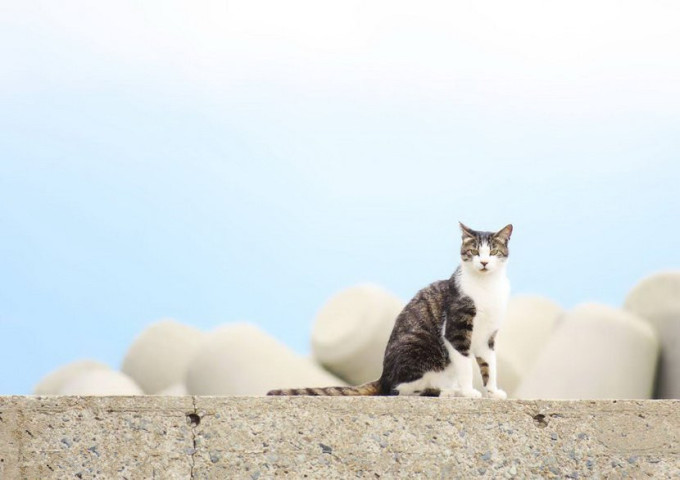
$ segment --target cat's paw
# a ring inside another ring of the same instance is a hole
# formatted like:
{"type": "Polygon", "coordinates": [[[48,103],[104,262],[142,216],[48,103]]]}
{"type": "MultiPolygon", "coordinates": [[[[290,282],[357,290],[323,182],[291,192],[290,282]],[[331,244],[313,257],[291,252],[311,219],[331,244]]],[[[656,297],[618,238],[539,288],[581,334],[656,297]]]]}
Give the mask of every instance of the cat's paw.
{"type": "Polygon", "coordinates": [[[460,392],[460,396],[467,398],[479,398],[482,396],[481,392],[473,388],[469,388],[471,389],[462,389],[460,392]]]}
{"type": "Polygon", "coordinates": [[[440,395],[440,397],[460,397],[461,395],[460,389],[448,388],[450,389],[442,389],[440,395]]]}
{"type": "Polygon", "coordinates": [[[504,391],[500,389],[487,389],[487,395],[489,398],[500,399],[507,399],[507,393],[504,391]]]}

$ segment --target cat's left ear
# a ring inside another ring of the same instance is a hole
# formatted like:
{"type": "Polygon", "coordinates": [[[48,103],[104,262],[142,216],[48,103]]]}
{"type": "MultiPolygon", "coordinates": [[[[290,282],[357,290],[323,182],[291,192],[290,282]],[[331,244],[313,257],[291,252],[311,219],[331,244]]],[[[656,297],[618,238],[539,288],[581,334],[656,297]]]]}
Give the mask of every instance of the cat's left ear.
{"type": "Polygon", "coordinates": [[[512,224],[509,224],[495,234],[495,238],[496,237],[500,239],[506,243],[509,241],[513,230],[513,228],[512,224]]]}

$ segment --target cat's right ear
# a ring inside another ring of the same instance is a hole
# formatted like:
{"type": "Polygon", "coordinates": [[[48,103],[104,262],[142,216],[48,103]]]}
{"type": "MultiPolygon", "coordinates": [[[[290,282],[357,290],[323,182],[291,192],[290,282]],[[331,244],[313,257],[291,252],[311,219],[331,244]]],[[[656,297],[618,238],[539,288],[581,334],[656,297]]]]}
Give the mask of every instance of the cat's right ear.
{"type": "Polygon", "coordinates": [[[459,221],[459,223],[462,233],[463,238],[469,237],[474,239],[475,235],[474,231],[459,221]]]}

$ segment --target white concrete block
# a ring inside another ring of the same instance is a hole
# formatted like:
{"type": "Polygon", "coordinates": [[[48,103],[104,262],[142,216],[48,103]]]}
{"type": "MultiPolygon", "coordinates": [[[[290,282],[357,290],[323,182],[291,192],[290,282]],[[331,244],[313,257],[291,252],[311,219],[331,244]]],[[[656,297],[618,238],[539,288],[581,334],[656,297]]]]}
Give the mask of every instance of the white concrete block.
{"type": "Polygon", "coordinates": [[[509,302],[505,320],[496,336],[496,345],[499,386],[507,392],[511,397],[526,373],[532,369],[537,357],[551,336],[559,318],[564,313],[562,308],[551,300],[538,296],[526,296],[512,297],[509,302]]]}
{"type": "Polygon", "coordinates": [[[121,372],[110,370],[90,370],[81,373],[73,377],[61,387],[58,393],[61,395],[94,395],[98,396],[121,395],[143,395],[142,389],[129,377],[121,372]]]}
{"type": "Polygon", "coordinates": [[[659,369],[656,388],[656,398],[680,398],[680,271],[670,271],[656,274],[644,279],[630,291],[625,301],[625,309],[636,314],[649,322],[656,331],[661,343],[661,351],[659,369]]]}
{"type": "Polygon", "coordinates": [[[193,327],[179,323],[173,320],[161,320],[151,325],[138,336],[129,348],[122,363],[121,370],[132,378],[146,393],[153,394],[158,392],[175,384],[183,382],[188,364],[205,337],[205,333],[193,327]]]}
{"type": "Polygon", "coordinates": [[[604,398],[623,399],[642,399],[651,397],[659,349],[659,345],[656,334],[647,322],[628,312],[597,304],[584,304],[567,313],[539,355],[533,368],[521,383],[515,393],[516,398],[531,399],[541,398],[556,399],[600,399],[604,398]]]}
{"type": "Polygon", "coordinates": [[[210,333],[189,364],[185,383],[189,393],[195,395],[263,395],[271,389],[344,385],[344,383],[311,361],[300,356],[252,324],[237,323],[225,325],[210,333]]]}
{"type": "Polygon", "coordinates": [[[166,396],[183,396],[188,395],[187,387],[183,383],[178,383],[164,389],[156,393],[155,395],[166,396]]]}
{"type": "Polygon", "coordinates": [[[92,370],[110,370],[109,366],[97,361],[87,359],[73,362],[58,368],[47,375],[34,387],[34,394],[39,395],[51,395],[58,394],[62,386],[72,378],[84,372],[92,370]]]}
{"type": "Polygon", "coordinates": [[[403,301],[381,287],[369,284],[362,284],[345,289],[334,296],[321,308],[316,317],[311,336],[312,352],[317,361],[327,369],[351,384],[359,384],[377,379],[381,373],[385,348],[397,317],[405,305],[403,301]]]}

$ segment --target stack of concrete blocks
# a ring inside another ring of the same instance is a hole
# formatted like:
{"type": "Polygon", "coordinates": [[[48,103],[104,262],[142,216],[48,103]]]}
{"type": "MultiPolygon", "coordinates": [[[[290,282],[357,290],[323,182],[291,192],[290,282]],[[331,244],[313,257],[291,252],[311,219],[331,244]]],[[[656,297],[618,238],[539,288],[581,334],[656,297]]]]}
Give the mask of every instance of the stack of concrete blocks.
{"type": "MultiPolygon", "coordinates": [[[[207,333],[171,320],[164,320],[151,325],[136,338],[126,354],[120,372],[94,361],[86,360],[67,365],[46,376],[35,388],[35,394],[108,395],[261,395],[271,389],[359,384],[377,379],[381,375],[383,354],[395,321],[405,303],[379,286],[363,284],[343,290],[328,300],[318,312],[311,333],[312,358],[301,357],[255,326],[241,323],[227,324],[207,333]]],[[[680,272],[669,272],[646,278],[629,293],[623,310],[595,304],[581,305],[566,313],[552,301],[536,296],[511,297],[505,321],[496,339],[499,386],[514,398],[590,399],[610,398],[680,398],[680,272]],[[662,356],[654,393],[654,383],[660,351],[662,356]]],[[[481,380],[477,372],[475,385],[482,391],[481,380]]]]}
{"type": "Polygon", "coordinates": [[[596,304],[585,304],[575,308],[566,314],[539,354],[533,368],[525,377],[516,391],[516,397],[526,399],[593,399],[616,398],[639,399],[651,398],[659,347],[656,333],[644,320],[623,310],[596,304]]]}
{"type": "MultiPolygon", "coordinates": [[[[554,302],[538,296],[517,296],[510,300],[506,318],[496,340],[499,386],[515,398],[591,399],[604,398],[653,398],[653,384],[659,352],[659,331],[667,332],[668,349],[678,352],[679,284],[677,274],[642,283],[669,300],[641,300],[631,310],[647,308],[644,315],[635,315],[624,310],[595,304],[584,304],[566,313],[554,302]],[[653,329],[646,320],[647,316],[656,320],[653,329]],[[664,286],[656,288],[660,281],[664,286]]],[[[351,384],[358,384],[378,378],[382,367],[382,357],[394,321],[404,304],[383,289],[369,285],[360,285],[340,292],[323,307],[317,316],[312,333],[312,347],[315,358],[326,368],[351,384]]],[[[677,359],[672,354],[667,357],[668,366],[664,385],[680,377],[677,359]]],[[[476,388],[482,389],[480,375],[476,372],[476,388]]],[[[667,394],[677,399],[679,393],[667,394]]]]}
{"type": "Polygon", "coordinates": [[[319,312],[312,333],[313,358],[303,358],[253,325],[243,323],[227,324],[207,333],[171,320],[165,320],[152,324],[135,339],[124,358],[120,373],[100,364],[81,362],[65,367],[50,375],[35,388],[36,394],[55,393],[86,395],[113,394],[129,395],[142,394],[167,395],[264,395],[269,389],[332,386],[361,383],[376,379],[381,373],[384,350],[396,318],[403,307],[402,301],[382,288],[372,285],[360,285],[347,289],[332,298],[319,312]],[[65,375],[74,385],[64,389],[65,375]]]}
{"type": "Polygon", "coordinates": [[[34,389],[35,394],[88,395],[140,395],[145,394],[178,396],[191,394],[204,395],[264,395],[269,389],[342,385],[346,383],[329,373],[312,360],[302,357],[251,324],[228,324],[207,333],[171,320],[154,323],[139,335],[130,347],[123,361],[122,371],[115,371],[100,363],[87,360],[67,365],[46,376],[34,389]]]}
{"type": "Polygon", "coordinates": [[[594,304],[581,305],[567,314],[541,353],[534,368],[525,377],[515,395],[520,398],[588,399],[607,398],[680,398],[680,272],[675,271],[656,274],[644,279],[628,293],[623,310],[594,304]]]}

